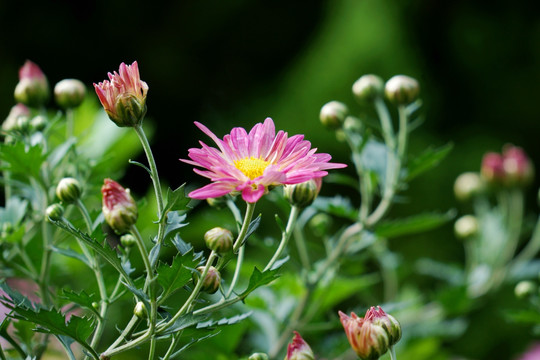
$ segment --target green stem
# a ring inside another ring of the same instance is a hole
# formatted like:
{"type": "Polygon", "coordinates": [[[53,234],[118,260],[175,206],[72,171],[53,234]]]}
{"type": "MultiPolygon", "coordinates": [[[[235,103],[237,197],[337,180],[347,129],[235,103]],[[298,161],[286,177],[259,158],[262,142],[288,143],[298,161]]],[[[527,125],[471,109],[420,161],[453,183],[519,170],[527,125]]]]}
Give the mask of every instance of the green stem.
{"type": "Polygon", "coordinates": [[[531,238],[527,244],[515,258],[513,262],[513,265],[526,262],[533,258],[537,254],[540,249],[540,216],[536,223],[534,231],[531,238]]]}
{"type": "Polygon", "coordinates": [[[297,248],[302,266],[304,270],[309,272],[311,269],[311,264],[309,254],[308,252],[304,235],[300,228],[298,224],[294,228],[294,237],[297,248]]]}
{"type": "Polygon", "coordinates": [[[379,97],[377,97],[374,102],[375,108],[381,122],[382,132],[385,142],[393,152],[395,148],[395,141],[394,132],[392,124],[391,117],[383,99],[379,97]]]}
{"type": "Polygon", "coordinates": [[[73,109],[69,109],[66,109],[66,139],[73,137],[74,133],[74,116],[73,109]]]}
{"type": "Polygon", "coordinates": [[[172,335],[173,338],[166,353],[162,359],[163,360],[169,360],[175,349],[177,345],[178,341],[178,340],[180,337],[181,332],[172,335]]]}
{"type": "Polygon", "coordinates": [[[132,317],[125,328],[121,334],[109,348],[103,353],[104,355],[111,352],[112,351],[121,343],[125,340],[137,323],[138,323],[139,319],[136,315],[133,315],[132,317]]]}
{"type": "Polygon", "coordinates": [[[288,221],[286,228],[284,232],[282,232],[282,236],[281,241],[276,251],[273,256],[264,269],[263,272],[271,269],[274,264],[279,258],[287,245],[288,241],[289,240],[297,220],[298,216],[302,210],[302,208],[296,206],[292,206],[288,221]]]}
{"type": "Polygon", "coordinates": [[[229,288],[225,297],[225,298],[229,298],[230,297],[239,278],[242,264],[243,262],[245,250],[245,246],[241,246],[238,253],[237,262],[235,268],[234,274],[229,288]]]}
{"type": "Polygon", "coordinates": [[[240,247],[243,243],[253,216],[256,203],[249,203],[247,202],[246,208],[246,212],[245,214],[243,223],[237,238],[233,246],[233,253],[237,253],[240,247]]]}
{"type": "Polygon", "coordinates": [[[390,359],[393,360],[397,360],[396,353],[395,355],[395,350],[394,346],[390,346],[389,349],[390,359]]]}
{"type": "Polygon", "coordinates": [[[150,340],[150,346],[148,360],[154,360],[154,356],[156,347],[156,338],[153,334],[150,340]]]}

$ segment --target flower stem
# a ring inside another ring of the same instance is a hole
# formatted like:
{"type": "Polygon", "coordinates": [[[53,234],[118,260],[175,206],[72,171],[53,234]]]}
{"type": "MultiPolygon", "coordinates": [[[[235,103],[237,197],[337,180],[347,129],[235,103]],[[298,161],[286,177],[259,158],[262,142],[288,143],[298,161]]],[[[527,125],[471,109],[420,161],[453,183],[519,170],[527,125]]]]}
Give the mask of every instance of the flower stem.
{"type": "Polygon", "coordinates": [[[396,353],[395,355],[395,350],[394,346],[390,346],[389,349],[390,359],[393,360],[397,360],[396,353]]]}
{"type": "Polygon", "coordinates": [[[243,243],[253,216],[256,203],[246,203],[247,205],[243,223],[237,238],[233,246],[233,253],[237,253],[240,247],[243,243]]]}
{"type": "Polygon", "coordinates": [[[299,214],[302,210],[302,208],[296,206],[292,206],[288,221],[286,228],[284,232],[282,232],[282,236],[281,241],[276,251],[273,256],[264,269],[263,272],[271,269],[274,264],[278,260],[286,246],[294,228],[297,219],[299,214]]]}

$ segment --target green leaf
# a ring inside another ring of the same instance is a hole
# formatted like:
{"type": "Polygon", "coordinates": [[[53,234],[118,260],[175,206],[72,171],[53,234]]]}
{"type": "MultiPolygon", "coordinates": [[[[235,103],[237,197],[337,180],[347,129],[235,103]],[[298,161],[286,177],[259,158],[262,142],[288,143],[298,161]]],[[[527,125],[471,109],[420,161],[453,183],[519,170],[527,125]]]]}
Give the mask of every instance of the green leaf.
{"type": "Polygon", "coordinates": [[[100,316],[98,311],[94,308],[93,303],[100,300],[95,294],[88,295],[83,289],[80,293],[76,293],[75,291],[71,290],[62,289],[62,293],[61,297],[74,303],[93,312],[96,316],[100,316]]]}
{"type": "Polygon", "coordinates": [[[51,249],[51,250],[59,254],[72,258],[79,260],[84,263],[89,267],[91,267],[91,266],[88,260],[84,255],[73,250],[69,248],[66,249],[57,247],[53,245],[52,244],[51,249]]]}
{"type": "Polygon", "coordinates": [[[172,211],[167,214],[167,221],[165,229],[164,240],[166,240],[170,238],[179,232],[181,228],[189,224],[184,222],[186,218],[186,214],[182,214],[178,211],[172,211]]]}
{"type": "Polygon", "coordinates": [[[10,334],[7,332],[8,326],[12,323],[11,318],[7,317],[2,320],[2,322],[0,325],[0,336],[7,340],[12,347],[20,354],[23,359],[26,359],[27,355],[16,340],[12,338],[10,334]]]}
{"type": "Polygon", "coordinates": [[[185,243],[177,233],[171,240],[171,241],[178,251],[179,253],[183,255],[192,250],[192,248],[191,244],[185,243]]]}
{"type": "Polygon", "coordinates": [[[190,200],[185,194],[185,184],[184,184],[174,190],[168,189],[167,196],[166,204],[164,208],[163,212],[161,216],[162,217],[170,211],[185,211],[190,200]]]}
{"type": "MultiPolygon", "coordinates": [[[[78,238],[104,258],[108,262],[121,274],[127,284],[133,287],[135,287],[131,279],[123,267],[120,259],[115,251],[107,245],[103,245],[95,239],[75,228],[70,223],[62,221],[57,221],[50,219],[49,220],[53,223],[67,232],[78,238]]],[[[92,236],[99,236],[104,237],[100,229],[96,229],[92,235],[92,236]]]]}
{"type": "Polygon", "coordinates": [[[179,356],[186,350],[193,345],[199,342],[209,338],[217,335],[221,331],[217,331],[201,337],[194,338],[180,349],[174,353],[170,356],[170,360],[175,359],[179,356]]]}
{"type": "Polygon", "coordinates": [[[206,319],[209,315],[194,315],[190,313],[179,318],[168,328],[159,334],[165,335],[172,334],[189,327],[193,326],[197,324],[201,321],[206,319]]]}
{"type": "Polygon", "coordinates": [[[318,210],[333,215],[353,221],[356,221],[358,218],[358,212],[349,199],[338,195],[333,197],[317,197],[312,206],[318,210]]]}
{"type": "Polygon", "coordinates": [[[527,324],[540,324],[540,314],[537,310],[529,309],[523,310],[517,309],[515,310],[508,310],[504,311],[504,314],[507,319],[513,322],[527,324]]]}
{"type": "Polygon", "coordinates": [[[2,166],[3,169],[9,170],[14,173],[22,174],[36,178],[36,179],[40,177],[40,168],[47,156],[43,152],[42,146],[38,144],[27,148],[23,142],[18,142],[14,144],[0,144],[0,158],[4,163],[2,166]]]}
{"type": "Polygon", "coordinates": [[[400,219],[385,221],[378,224],[375,228],[375,233],[378,237],[387,238],[391,238],[418,233],[430,230],[442,225],[449,221],[455,217],[455,210],[451,210],[445,213],[426,213],[400,219]]]}
{"type": "Polygon", "coordinates": [[[200,253],[194,255],[192,251],[190,251],[181,256],[176,256],[173,260],[171,265],[163,263],[160,264],[157,269],[158,276],[157,281],[163,289],[162,297],[166,298],[172,293],[187,284],[192,278],[192,269],[196,268],[200,261],[201,255],[200,253]]]}
{"type": "Polygon", "coordinates": [[[66,156],[66,155],[75,145],[77,140],[75,137],[71,137],[66,141],[62,144],[58,146],[50,153],[48,157],[48,161],[51,167],[51,168],[55,168],[66,156]]]}
{"type": "Polygon", "coordinates": [[[267,284],[278,278],[279,275],[277,275],[278,269],[270,270],[264,271],[266,272],[262,272],[255,266],[254,269],[250,277],[248,285],[246,289],[239,296],[240,298],[244,298],[248,296],[252,292],[259,287],[267,284]]]}
{"type": "Polygon", "coordinates": [[[28,204],[28,202],[15,196],[11,196],[7,201],[5,207],[0,207],[0,223],[9,223],[14,226],[17,226],[21,221],[25,215],[28,204]]]}
{"type": "Polygon", "coordinates": [[[249,225],[245,236],[243,240],[243,243],[245,243],[248,239],[257,229],[259,227],[262,215],[260,213],[255,219],[251,221],[249,225]]]}
{"type": "Polygon", "coordinates": [[[232,325],[237,323],[251,316],[252,312],[252,311],[243,314],[239,314],[229,318],[224,318],[217,320],[210,320],[203,322],[198,323],[196,327],[198,329],[206,328],[210,328],[215,326],[232,325]]]}
{"type": "Polygon", "coordinates": [[[449,154],[453,147],[453,143],[449,143],[445,145],[436,149],[431,148],[427,148],[423,153],[413,159],[409,162],[406,176],[405,181],[409,181],[426,171],[436,166],[449,154]]]}

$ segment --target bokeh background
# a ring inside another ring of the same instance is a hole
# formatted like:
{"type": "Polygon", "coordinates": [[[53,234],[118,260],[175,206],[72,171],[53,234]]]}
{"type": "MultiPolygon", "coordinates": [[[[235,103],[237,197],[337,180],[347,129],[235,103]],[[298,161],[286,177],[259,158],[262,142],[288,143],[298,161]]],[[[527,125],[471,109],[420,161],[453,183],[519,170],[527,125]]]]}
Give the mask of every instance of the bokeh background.
{"type": "MultiPolygon", "coordinates": [[[[304,133],[320,151],[331,153],[338,162],[349,162],[346,147],[317,121],[320,106],[333,99],[347,103],[354,114],[364,110],[354,100],[350,90],[353,82],[364,73],[375,73],[386,79],[396,74],[406,74],[418,78],[422,87],[424,125],[415,132],[410,148],[412,153],[419,153],[429,145],[440,146],[452,141],[455,145],[451,154],[437,169],[414,181],[405,193],[405,202],[394,207],[391,216],[413,214],[422,210],[444,210],[461,207],[452,197],[452,183],[459,173],[478,169],[482,155],[485,151],[499,151],[506,142],[525,148],[535,164],[540,164],[539,128],[540,112],[538,105],[540,74],[540,17],[532,2],[495,0],[489,1],[372,0],[252,1],[166,1],[114,0],[88,1],[58,0],[28,2],[0,0],[0,118],[7,115],[13,103],[12,93],[17,81],[17,70],[27,58],[39,64],[52,85],[64,78],[76,77],[88,85],[89,96],[94,96],[91,83],[101,81],[122,62],[138,61],[142,77],[149,85],[147,124],[153,129],[153,141],[161,176],[173,187],[187,181],[194,185],[204,181],[193,174],[190,167],[178,161],[203,137],[192,122],[201,121],[222,137],[233,126],[250,126],[270,115],[278,127],[292,133],[304,133]]],[[[452,224],[426,234],[393,242],[390,246],[409,261],[428,256],[444,262],[461,262],[462,246],[453,237],[452,224]]],[[[149,182],[141,180],[140,169],[130,166],[121,182],[143,195],[149,182]]],[[[481,358],[505,359],[498,346],[493,345],[486,354],[469,354],[481,358]]],[[[537,179],[529,191],[528,208],[536,212],[537,179]]],[[[481,333],[490,320],[482,317],[471,331],[481,333]]],[[[514,332],[521,347],[530,340],[523,338],[524,332],[514,332]]],[[[462,349],[472,345],[466,339],[460,339],[462,349]]],[[[418,279],[429,289],[429,280],[418,279]]],[[[488,341],[497,344],[497,335],[488,341]]]]}

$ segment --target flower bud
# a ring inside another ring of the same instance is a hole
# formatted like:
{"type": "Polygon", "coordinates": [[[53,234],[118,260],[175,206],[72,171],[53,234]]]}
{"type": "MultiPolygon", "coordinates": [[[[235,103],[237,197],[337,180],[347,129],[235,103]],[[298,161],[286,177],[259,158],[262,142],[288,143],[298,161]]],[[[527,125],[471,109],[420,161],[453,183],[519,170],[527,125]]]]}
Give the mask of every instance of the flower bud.
{"type": "Polygon", "coordinates": [[[332,101],[327,103],[321,108],[320,115],[320,120],[323,125],[328,128],[334,130],[339,128],[344,121],[348,114],[348,109],[346,105],[340,102],[336,101],[332,101]]]}
{"type": "Polygon", "coordinates": [[[49,206],[48,206],[46,210],[46,218],[56,221],[60,221],[63,217],[64,211],[63,207],[59,204],[53,204],[49,206]]]}
{"type": "Polygon", "coordinates": [[[30,110],[23,104],[19,103],[11,108],[10,112],[7,117],[2,124],[2,130],[7,131],[15,130],[17,127],[19,118],[24,117],[28,118],[30,115],[30,110]]]}
{"type": "Polygon", "coordinates": [[[353,311],[350,317],[340,311],[339,313],[340,319],[350,344],[352,348],[361,359],[366,360],[373,360],[378,359],[389,349],[389,333],[380,325],[375,324],[368,319],[358,317],[353,311]]]}
{"type": "Polygon", "coordinates": [[[132,234],[128,233],[126,234],[125,234],[120,237],[120,241],[121,245],[125,248],[129,248],[133,247],[136,243],[136,239],[135,238],[132,234]]]}
{"type": "Polygon", "coordinates": [[[387,81],[385,85],[385,94],[388,99],[389,100],[396,105],[407,105],[415,101],[419,94],[420,89],[419,84],[417,80],[411,77],[403,75],[396,75],[387,81]]]}
{"type": "Polygon", "coordinates": [[[397,320],[392,316],[384,312],[380,306],[376,306],[378,308],[372,307],[366,312],[365,319],[367,321],[372,321],[373,324],[382,326],[385,331],[387,332],[389,341],[389,346],[393,346],[401,339],[402,333],[401,326],[397,320]]]}
{"type": "Polygon", "coordinates": [[[128,231],[130,227],[136,223],[138,216],[138,212],[136,204],[133,198],[131,197],[129,189],[125,189],[118,183],[110,179],[105,179],[104,184],[101,190],[103,197],[103,204],[102,209],[106,221],[117,234],[122,234],[128,231]]]}
{"type": "Polygon", "coordinates": [[[331,216],[325,213],[319,213],[313,216],[309,222],[309,225],[314,234],[318,236],[322,236],[329,233],[330,227],[333,221],[331,216]]]}
{"type": "Polygon", "coordinates": [[[47,79],[39,67],[28,59],[19,71],[19,82],[16,86],[14,93],[15,100],[28,106],[33,107],[39,107],[45,104],[49,97],[49,88],[47,79]]]}
{"type": "Polygon", "coordinates": [[[503,158],[499,153],[489,152],[484,155],[482,160],[481,169],[481,175],[484,180],[490,185],[499,185],[503,183],[505,176],[503,165],[503,158]]]}
{"type": "Polygon", "coordinates": [[[536,284],[531,281],[520,281],[516,286],[514,290],[515,296],[520,299],[522,299],[531,295],[537,291],[537,287],[536,284]]]}
{"type": "Polygon", "coordinates": [[[456,198],[461,201],[466,201],[470,199],[483,191],[483,184],[481,179],[478,173],[474,172],[467,172],[458,176],[454,184],[454,193],[456,198]]]}
{"type": "Polygon", "coordinates": [[[22,133],[27,133],[30,128],[30,121],[29,117],[23,116],[21,116],[17,118],[15,129],[22,133]]]}
{"type": "Polygon", "coordinates": [[[344,122],[343,126],[343,130],[344,130],[348,132],[360,133],[362,131],[363,125],[362,127],[362,122],[357,118],[353,116],[347,116],[344,122]]]}
{"type": "MultiPolygon", "coordinates": [[[[211,265],[202,284],[201,291],[206,292],[210,294],[214,294],[219,288],[221,281],[221,276],[218,270],[211,265]]],[[[197,268],[198,273],[194,273],[193,279],[195,284],[197,284],[204,270],[203,266],[197,268]]]]}
{"type": "Polygon", "coordinates": [[[94,309],[99,310],[100,306],[99,302],[94,301],[94,302],[91,303],[91,305],[94,309]]]}
{"type": "Polygon", "coordinates": [[[292,342],[288,344],[287,353],[285,360],[314,360],[314,355],[312,350],[305,340],[302,338],[298,332],[294,331],[294,336],[292,342]]]}
{"type": "Polygon", "coordinates": [[[353,93],[358,100],[363,101],[373,101],[375,98],[380,97],[384,94],[384,82],[379,76],[371,74],[361,76],[354,84],[352,88],[353,93]]]}
{"type": "Polygon", "coordinates": [[[65,109],[74,108],[78,107],[82,102],[86,94],[86,88],[84,84],[80,80],[74,79],[64,79],[57,83],[54,88],[54,93],[56,102],[60,107],[65,109]]]}
{"type": "Polygon", "coordinates": [[[57,186],[56,190],[56,194],[59,199],[64,203],[68,204],[72,203],[76,201],[80,198],[81,192],[81,188],[80,184],[77,179],[69,177],[60,180],[57,186]]]}
{"type": "Polygon", "coordinates": [[[318,195],[322,184],[322,178],[314,178],[302,183],[291,185],[284,185],[284,195],[286,200],[292,205],[300,208],[304,208],[312,204],[318,195]]]}
{"type": "Polygon", "coordinates": [[[477,234],[479,229],[478,221],[475,216],[471,215],[466,215],[461,217],[455,222],[454,227],[455,235],[460,239],[466,239],[471,237],[477,234]]]}
{"type": "Polygon", "coordinates": [[[214,251],[220,254],[224,254],[230,252],[232,248],[233,244],[233,236],[232,232],[226,229],[220,227],[216,227],[204,233],[204,238],[206,245],[209,249],[214,251]]]}
{"type": "Polygon", "coordinates": [[[147,316],[147,310],[143,302],[142,301],[138,301],[140,302],[137,302],[134,308],[133,313],[140,319],[141,319],[147,316]]]}
{"type": "Polygon", "coordinates": [[[502,165],[505,175],[505,184],[511,186],[526,186],[532,182],[534,175],[534,171],[533,166],[526,153],[522,148],[511,145],[508,145],[504,147],[502,155],[503,161],[502,165]]]}
{"type": "Polygon", "coordinates": [[[40,115],[33,117],[30,121],[30,128],[35,131],[43,131],[46,127],[48,123],[47,119],[43,116],[41,115],[40,115]]]}
{"type": "Polygon", "coordinates": [[[269,360],[269,358],[267,354],[263,353],[254,353],[250,356],[249,356],[248,360],[269,360]]]}

